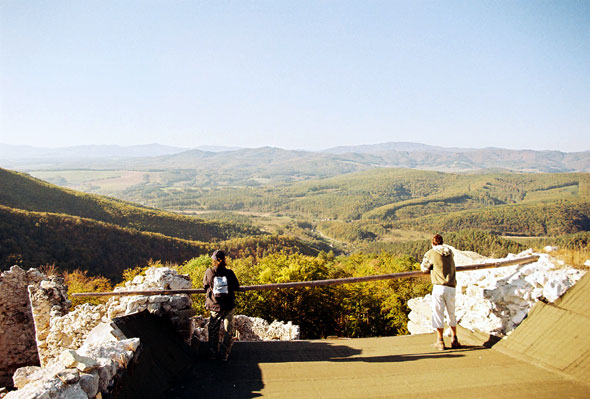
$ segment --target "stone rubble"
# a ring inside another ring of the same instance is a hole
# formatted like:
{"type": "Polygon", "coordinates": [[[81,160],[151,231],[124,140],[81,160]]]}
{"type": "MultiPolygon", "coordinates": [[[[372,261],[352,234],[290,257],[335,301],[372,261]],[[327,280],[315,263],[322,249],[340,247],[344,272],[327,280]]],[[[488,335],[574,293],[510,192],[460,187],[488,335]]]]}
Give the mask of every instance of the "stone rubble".
{"type": "MultiPolygon", "coordinates": [[[[541,256],[538,261],[530,264],[463,272],[457,273],[456,315],[458,324],[464,328],[498,336],[506,336],[520,324],[534,304],[541,299],[553,303],[560,297],[584,275],[586,272],[569,266],[547,254],[537,254],[541,256]]],[[[410,308],[408,327],[410,334],[420,334],[434,331],[431,325],[431,294],[424,297],[412,299],[407,303],[410,308]]],[[[501,259],[474,259],[464,252],[455,250],[456,265],[497,261],[501,259]]],[[[510,259],[532,255],[532,249],[516,255],[510,255],[505,259],[510,259]]]]}
{"type": "Polygon", "coordinates": [[[101,322],[108,322],[105,305],[97,305],[83,304],[78,306],[71,312],[62,316],[51,317],[49,330],[45,339],[44,343],[38,343],[41,352],[46,359],[52,359],[58,356],[65,349],[77,349],[83,344],[86,337],[91,330],[101,322]]]}
{"type": "Polygon", "coordinates": [[[18,390],[10,392],[4,397],[7,399],[46,399],[61,398],[65,399],[76,398],[84,399],[101,397],[109,391],[117,374],[127,366],[139,348],[139,338],[134,338],[118,341],[116,337],[121,337],[121,332],[114,327],[105,324],[99,328],[95,328],[91,334],[92,338],[88,340],[77,350],[68,349],[62,352],[58,358],[54,359],[44,367],[26,367],[18,369],[13,377],[14,383],[18,390]]]}
{"type": "MultiPolygon", "coordinates": [[[[262,318],[250,317],[241,315],[237,315],[233,317],[236,339],[239,341],[247,341],[298,340],[300,337],[300,329],[298,325],[293,325],[290,321],[286,323],[274,320],[271,324],[262,318]]],[[[208,342],[208,325],[209,319],[201,316],[197,316],[193,318],[193,337],[202,342],[208,342]]],[[[224,331],[223,324],[219,330],[224,331]]],[[[222,339],[222,333],[219,338],[222,339]]]]}

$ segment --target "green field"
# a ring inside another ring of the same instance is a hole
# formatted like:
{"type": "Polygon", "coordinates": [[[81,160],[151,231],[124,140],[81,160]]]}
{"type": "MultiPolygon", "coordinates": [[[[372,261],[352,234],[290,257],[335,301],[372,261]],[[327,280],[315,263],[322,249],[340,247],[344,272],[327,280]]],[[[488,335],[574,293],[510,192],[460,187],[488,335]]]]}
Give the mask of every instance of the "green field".
{"type": "Polygon", "coordinates": [[[38,171],[30,171],[29,174],[34,177],[60,186],[88,192],[106,194],[115,194],[126,190],[137,185],[155,183],[164,183],[160,172],[152,172],[121,170],[62,170],[50,171],[40,170],[38,171]]]}

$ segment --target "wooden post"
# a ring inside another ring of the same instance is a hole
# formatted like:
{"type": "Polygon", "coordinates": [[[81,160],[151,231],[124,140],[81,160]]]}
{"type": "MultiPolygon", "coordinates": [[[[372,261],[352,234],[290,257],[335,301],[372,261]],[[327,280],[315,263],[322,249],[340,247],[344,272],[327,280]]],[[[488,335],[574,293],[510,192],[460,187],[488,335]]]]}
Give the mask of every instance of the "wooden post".
{"type": "MultiPolygon", "coordinates": [[[[392,274],[345,278],[296,282],[246,286],[240,287],[239,291],[243,292],[248,291],[277,290],[281,289],[311,287],[358,283],[373,281],[406,278],[411,277],[428,276],[428,274],[420,271],[412,271],[392,274]]],[[[137,295],[162,295],[185,294],[201,294],[205,292],[204,289],[184,289],[182,290],[145,290],[83,293],[76,293],[70,294],[74,297],[122,296],[137,295]]],[[[510,260],[478,264],[465,265],[456,267],[457,272],[482,269],[503,267],[515,265],[521,265],[536,262],[539,258],[539,254],[510,260]]]]}

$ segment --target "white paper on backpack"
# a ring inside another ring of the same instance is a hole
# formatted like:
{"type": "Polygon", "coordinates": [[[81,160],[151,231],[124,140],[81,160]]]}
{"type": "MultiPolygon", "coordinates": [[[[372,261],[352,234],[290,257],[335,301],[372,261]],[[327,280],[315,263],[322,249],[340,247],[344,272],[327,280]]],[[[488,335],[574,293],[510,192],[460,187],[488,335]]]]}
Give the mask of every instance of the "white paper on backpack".
{"type": "Polygon", "coordinates": [[[215,295],[224,294],[228,294],[228,284],[227,277],[225,276],[221,276],[219,277],[214,277],[213,294],[215,295]]]}

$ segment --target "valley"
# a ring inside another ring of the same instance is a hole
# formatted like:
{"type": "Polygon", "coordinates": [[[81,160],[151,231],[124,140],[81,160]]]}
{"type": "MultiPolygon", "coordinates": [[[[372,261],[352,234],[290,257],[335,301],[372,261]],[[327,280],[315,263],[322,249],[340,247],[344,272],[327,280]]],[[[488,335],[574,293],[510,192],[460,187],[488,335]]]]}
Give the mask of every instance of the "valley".
{"type": "MultiPolygon", "coordinates": [[[[129,159],[128,168],[105,168],[104,161],[90,160],[100,168],[38,169],[26,173],[0,168],[0,265],[3,271],[14,265],[43,268],[64,275],[71,292],[107,290],[133,280],[151,266],[168,266],[190,276],[197,288],[214,249],[222,248],[228,253],[231,265],[244,285],[362,276],[415,270],[424,253],[429,249],[432,233],[443,233],[446,242],[459,249],[494,258],[517,254],[529,248],[558,247],[554,254],[568,264],[582,269],[590,256],[590,172],[526,173],[503,170],[480,170],[460,173],[369,165],[367,154],[356,154],[344,169],[334,168],[335,163],[309,162],[305,153],[287,153],[266,148],[221,166],[218,155],[199,152],[164,155],[148,169],[146,160],[129,159]],[[160,168],[168,157],[175,158],[174,167],[160,168]],[[135,162],[146,162],[144,169],[130,166],[135,162]],[[202,165],[195,161],[194,156],[201,157],[202,165]]],[[[293,321],[301,326],[305,337],[345,336],[352,337],[405,334],[409,310],[406,301],[429,291],[428,281],[421,279],[285,292],[249,293],[239,297],[239,307],[252,316],[293,321]]],[[[202,300],[193,305],[200,314],[205,313],[202,300]]]]}

